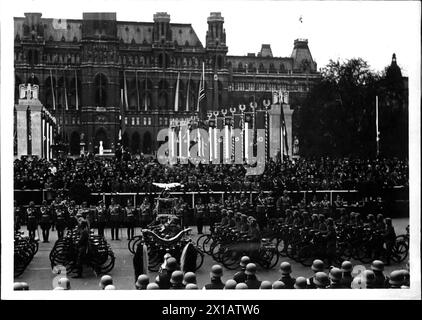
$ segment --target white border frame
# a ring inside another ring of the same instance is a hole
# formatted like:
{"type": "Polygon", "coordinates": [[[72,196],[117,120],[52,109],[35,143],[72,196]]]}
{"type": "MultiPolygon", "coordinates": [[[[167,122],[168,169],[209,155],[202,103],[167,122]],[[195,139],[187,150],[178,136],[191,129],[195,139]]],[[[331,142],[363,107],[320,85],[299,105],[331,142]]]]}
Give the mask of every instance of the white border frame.
{"type": "MultiPolygon", "coordinates": [[[[339,300],[350,299],[354,300],[369,299],[421,299],[420,264],[420,154],[420,102],[421,38],[409,39],[413,47],[411,66],[408,71],[409,81],[409,150],[410,218],[409,222],[411,239],[410,253],[411,269],[411,289],[395,290],[320,290],[317,295],[313,290],[260,290],[258,295],[255,290],[235,291],[224,290],[212,291],[201,290],[197,292],[193,290],[186,290],[181,294],[171,290],[143,291],[123,290],[109,291],[73,290],[69,291],[45,290],[13,291],[13,227],[13,191],[13,123],[14,85],[14,27],[11,9],[21,8],[22,16],[28,3],[39,2],[39,12],[43,12],[44,7],[57,5],[57,1],[37,1],[21,0],[13,3],[1,1],[1,52],[1,106],[0,110],[1,126],[1,240],[2,247],[1,268],[1,299],[43,300],[80,299],[130,300],[234,300],[258,300],[277,300],[307,299],[314,300],[339,300]]],[[[133,1],[124,0],[114,2],[98,0],[88,2],[91,9],[93,5],[103,11],[119,11],[118,8],[125,5],[134,5],[133,1]]],[[[89,11],[83,8],[89,5],[79,0],[73,0],[72,5],[80,4],[80,12],[89,11]]],[[[420,2],[404,2],[419,11],[419,18],[421,7],[420,2]]],[[[415,24],[416,30],[420,30],[420,18],[415,24]]],[[[224,3],[219,1],[218,5],[224,13],[224,3]]],[[[66,16],[65,7],[62,14],[66,16]]],[[[137,4],[141,5],[143,1],[138,1],[137,4]]]]}

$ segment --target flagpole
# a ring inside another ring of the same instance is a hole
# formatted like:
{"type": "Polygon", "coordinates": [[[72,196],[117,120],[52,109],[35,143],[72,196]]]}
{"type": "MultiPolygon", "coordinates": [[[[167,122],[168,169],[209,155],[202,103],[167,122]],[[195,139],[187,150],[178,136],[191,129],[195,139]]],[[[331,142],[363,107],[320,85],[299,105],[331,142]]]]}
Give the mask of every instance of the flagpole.
{"type": "Polygon", "coordinates": [[[379,142],[380,138],[379,125],[379,121],[378,116],[379,118],[378,101],[378,96],[376,96],[376,155],[378,158],[379,154],[379,142]]]}
{"type": "Polygon", "coordinates": [[[126,109],[128,109],[128,103],[127,90],[127,86],[126,77],[125,70],[123,71],[124,75],[124,94],[126,109]]]}
{"type": "Polygon", "coordinates": [[[186,109],[185,109],[188,113],[189,109],[189,101],[190,85],[191,73],[189,73],[189,76],[187,90],[186,106],[186,109]]]}

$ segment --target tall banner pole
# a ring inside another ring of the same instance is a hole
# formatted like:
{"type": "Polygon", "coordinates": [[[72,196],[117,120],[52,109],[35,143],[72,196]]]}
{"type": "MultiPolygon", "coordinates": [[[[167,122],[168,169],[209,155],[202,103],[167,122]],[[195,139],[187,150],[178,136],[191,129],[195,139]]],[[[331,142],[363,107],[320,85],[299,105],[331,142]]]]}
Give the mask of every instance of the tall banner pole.
{"type": "Polygon", "coordinates": [[[376,155],[378,158],[379,154],[379,142],[380,138],[379,125],[379,121],[378,116],[379,118],[378,101],[378,96],[376,96],[376,155]]]}

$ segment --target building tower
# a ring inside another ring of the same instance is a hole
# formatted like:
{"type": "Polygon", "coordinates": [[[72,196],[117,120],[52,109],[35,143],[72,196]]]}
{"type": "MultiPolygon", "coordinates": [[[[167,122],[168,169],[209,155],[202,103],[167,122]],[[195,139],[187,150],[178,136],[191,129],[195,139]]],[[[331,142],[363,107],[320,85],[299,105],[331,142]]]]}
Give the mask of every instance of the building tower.
{"type": "Polygon", "coordinates": [[[226,68],[226,55],[228,51],[226,44],[226,37],[225,30],[223,27],[224,19],[221,15],[221,12],[211,12],[209,17],[207,18],[208,28],[206,35],[206,51],[209,58],[207,67],[212,69],[214,75],[212,85],[208,86],[209,97],[212,97],[212,102],[208,99],[208,106],[214,110],[219,109],[222,99],[222,92],[227,85],[218,80],[217,72],[226,68]],[[211,94],[212,90],[214,94],[211,94]]]}

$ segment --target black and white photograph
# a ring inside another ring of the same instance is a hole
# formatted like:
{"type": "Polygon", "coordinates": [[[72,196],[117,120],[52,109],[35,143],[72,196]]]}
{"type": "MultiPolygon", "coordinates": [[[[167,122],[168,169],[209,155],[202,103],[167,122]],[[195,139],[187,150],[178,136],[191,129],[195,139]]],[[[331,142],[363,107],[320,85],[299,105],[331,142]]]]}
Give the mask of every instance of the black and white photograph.
{"type": "MultiPolygon", "coordinates": [[[[23,1],[1,5],[1,292],[4,299],[118,299],[151,300],[250,299],[254,300],[325,299],[421,299],[420,266],[420,139],[421,3],[416,1],[86,1],[23,1]],[[175,289],[200,291],[177,294],[175,289]]],[[[253,305],[237,313],[260,312],[253,305]]],[[[170,305],[162,314],[178,314],[170,305]]]]}

